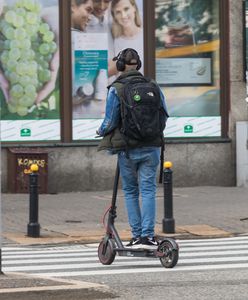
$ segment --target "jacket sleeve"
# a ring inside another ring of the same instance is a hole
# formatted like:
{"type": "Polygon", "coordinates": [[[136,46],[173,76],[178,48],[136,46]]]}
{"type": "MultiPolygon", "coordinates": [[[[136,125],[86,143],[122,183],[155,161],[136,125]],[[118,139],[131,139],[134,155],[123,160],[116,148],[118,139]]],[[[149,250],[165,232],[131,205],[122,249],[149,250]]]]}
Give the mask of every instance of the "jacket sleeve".
{"type": "Polygon", "coordinates": [[[110,87],[107,97],[106,102],[105,116],[103,121],[97,132],[100,136],[104,136],[110,132],[117,127],[118,127],[120,120],[120,103],[119,98],[118,98],[116,89],[114,87],[110,87]]]}

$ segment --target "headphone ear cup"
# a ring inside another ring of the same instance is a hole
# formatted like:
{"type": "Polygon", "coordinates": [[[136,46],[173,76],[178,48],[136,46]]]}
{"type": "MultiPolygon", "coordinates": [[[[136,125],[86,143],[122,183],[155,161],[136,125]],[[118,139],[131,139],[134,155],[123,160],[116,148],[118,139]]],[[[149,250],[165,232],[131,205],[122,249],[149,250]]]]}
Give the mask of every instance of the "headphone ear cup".
{"type": "Polygon", "coordinates": [[[116,63],[117,70],[121,72],[125,70],[125,61],[124,63],[123,59],[118,59],[116,63]]]}
{"type": "Polygon", "coordinates": [[[136,68],[137,71],[141,69],[142,63],[140,59],[139,58],[138,64],[136,68]]]}

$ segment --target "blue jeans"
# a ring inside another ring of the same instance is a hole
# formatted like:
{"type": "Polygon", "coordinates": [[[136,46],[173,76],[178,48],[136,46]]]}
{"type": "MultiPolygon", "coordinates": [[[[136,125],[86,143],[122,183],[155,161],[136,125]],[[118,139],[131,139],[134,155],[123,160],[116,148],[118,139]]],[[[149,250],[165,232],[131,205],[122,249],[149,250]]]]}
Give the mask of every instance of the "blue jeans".
{"type": "Polygon", "coordinates": [[[156,213],[156,174],[160,156],[160,148],[156,147],[146,147],[134,149],[129,150],[129,158],[126,157],[126,153],[123,151],[118,154],[118,161],[122,180],[122,184],[128,216],[129,223],[132,231],[132,235],[134,238],[142,236],[154,237],[154,232],[156,213]],[[139,202],[139,194],[141,194],[142,201],[141,208],[139,202]]]}

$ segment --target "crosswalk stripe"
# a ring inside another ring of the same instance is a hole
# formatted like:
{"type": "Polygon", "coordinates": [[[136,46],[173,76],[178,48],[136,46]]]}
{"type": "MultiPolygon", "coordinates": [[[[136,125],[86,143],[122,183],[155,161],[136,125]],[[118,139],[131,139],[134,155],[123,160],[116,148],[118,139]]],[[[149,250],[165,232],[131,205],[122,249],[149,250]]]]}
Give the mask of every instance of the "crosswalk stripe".
{"type": "Polygon", "coordinates": [[[32,258],[51,257],[72,257],[76,255],[79,256],[96,256],[97,254],[97,252],[95,250],[94,252],[86,253],[83,252],[77,253],[76,254],[72,252],[73,253],[57,253],[49,254],[51,253],[37,254],[39,255],[33,254],[27,254],[29,255],[23,254],[7,255],[3,254],[2,257],[5,258],[12,258],[10,259],[19,258],[27,258],[34,257],[32,258]]]}
{"type": "MultiPolygon", "coordinates": [[[[26,265],[29,264],[34,264],[49,263],[47,264],[56,263],[77,262],[77,263],[84,262],[90,262],[94,263],[99,261],[97,256],[95,255],[96,256],[84,257],[75,257],[63,258],[65,257],[57,258],[52,258],[34,259],[14,260],[8,259],[4,259],[3,261],[3,266],[24,264],[26,265]]],[[[216,252],[208,253],[210,252],[192,253],[185,253],[187,254],[180,253],[180,262],[182,262],[182,258],[187,258],[188,261],[190,261],[190,257],[196,257],[195,260],[200,259],[200,257],[208,257],[209,261],[216,259],[216,260],[221,259],[216,256],[221,256],[225,255],[226,259],[229,260],[236,260],[235,255],[239,257],[236,258],[240,258],[242,254],[248,254],[248,250],[245,251],[238,251],[240,252],[234,251],[216,252]]],[[[122,260],[129,260],[134,258],[126,257],[125,256],[121,257],[117,256],[117,259],[122,260]]],[[[137,258],[135,259],[140,260],[144,261],[144,258],[137,258]]],[[[247,256],[244,257],[247,258],[247,256]]]]}
{"type": "Polygon", "coordinates": [[[96,256],[94,257],[89,257],[91,258],[85,257],[75,257],[63,258],[65,257],[57,258],[52,258],[34,259],[33,258],[22,260],[23,259],[13,260],[8,260],[4,259],[3,264],[4,265],[26,264],[32,264],[51,263],[72,262],[84,262],[91,261],[93,262],[98,261],[98,257],[96,256]]]}
{"type": "MultiPolygon", "coordinates": [[[[57,270],[80,269],[84,269],[102,268],[106,268],[106,266],[102,265],[99,262],[95,263],[88,263],[80,264],[76,263],[72,264],[50,265],[38,265],[15,267],[4,267],[5,272],[9,272],[30,271],[53,270],[57,270]]],[[[111,267],[122,267],[144,266],[158,265],[161,266],[158,259],[149,260],[131,261],[131,259],[128,261],[117,261],[113,263],[111,267]]],[[[179,266],[187,264],[193,264],[223,262],[230,262],[230,257],[222,257],[220,258],[213,258],[185,259],[180,259],[179,266]]],[[[244,257],[236,257],[232,258],[232,262],[239,262],[244,261],[248,263],[248,256],[244,257]]]]}
{"type": "MultiPolygon", "coordinates": [[[[225,251],[205,252],[198,252],[194,253],[194,252],[183,253],[179,252],[180,258],[200,257],[204,257],[206,256],[210,257],[223,256],[231,256],[230,259],[231,260],[233,255],[234,256],[248,254],[248,250],[245,250],[241,251],[225,251]]],[[[36,263],[52,262],[50,263],[59,262],[65,262],[65,259],[57,260],[59,259],[55,258],[50,260],[44,260],[42,259],[38,260],[34,259],[30,259],[30,261],[27,259],[23,261],[22,259],[22,263],[28,264],[32,263],[36,263]]],[[[89,258],[88,256],[84,258],[72,256],[68,261],[78,261],[76,262],[88,261],[94,259],[98,260],[97,254],[95,253],[96,254],[91,254],[89,258]]],[[[6,262],[7,265],[12,260],[5,260],[3,257],[3,266],[6,262]]],[[[19,260],[14,261],[18,264],[20,264],[19,260]]],[[[127,259],[129,258],[123,256],[122,259],[127,259]]],[[[84,256],[86,255],[82,255],[80,256],[84,256]]]]}
{"type": "Polygon", "coordinates": [[[184,253],[179,250],[179,253],[180,257],[191,257],[208,256],[216,256],[231,255],[235,255],[248,254],[248,250],[244,250],[226,251],[215,251],[197,252],[189,252],[191,251],[184,253]]]}
{"type": "Polygon", "coordinates": [[[102,265],[99,261],[97,252],[98,244],[76,245],[68,245],[48,247],[42,246],[20,247],[4,247],[2,253],[2,266],[4,272],[25,272],[32,275],[47,277],[61,277],[90,276],[120,274],[174,271],[233,269],[235,268],[239,269],[248,268],[248,237],[211,239],[191,240],[177,240],[179,247],[179,260],[177,266],[172,269],[167,269],[162,266],[158,258],[147,258],[120,256],[116,255],[114,262],[110,266],[102,265]]]}
{"type": "MultiPolygon", "coordinates": [[[[62,250],[60,249],[54,250],[56,249],[52,250],[49,249],[40,251],[36,249],[35,250],[23,251],[8,251],[10,252],[3,251],[2,255],[7,258],[15,258],[21,255],[23,257],[28,258],[29,256],[36,257],[40,257],[44,255],[49,256],[51,253],[51,257],[55,254],[57,254],[53,256],[58,256],[58,254],[61,254],[68,253],[68,256],[70,256],[69,253],[79,253],[80,255],[83,253],[95,253],[97,252],[97,248],[90,248],[92,249],[82,247],[81,249],[66,249],[62,250]]],[[[240,249],[244,249],[248,248],[248,243],[246,244],[239,244],[237,243],[233,244],[233,243],[222,245],[218,245],[210,243],[208,244],[205,243],[202,247],[198,247],[198,245],[190,244],[186,246],[187,245],[184,245],[180,252],[202,251],[209,250],[207,251],[218,250],[223,250],[240,249]]]]}
{"type": "Polygon", "coordinates": [[[225,238],[217,238],[195,239],[179,240],[180,244],[195,243],[195,244],[203,242],[220,242],[239,241],[248,240],[248,235],[246,236],[229,237],[225,238]]]}
{"type": "MultiPolygon", "coordinates": [[[[185,271],[208,270],[227,269],[244,268],[248,268],[248,262],[247,264],[241,263],[243,264],[232,264],[210,265],[202,265],[186,266],[182,266],[178,265],[177,267],[171,269],[167,269],[160,266],[159,264],[157,268],[141,268],[125,269],[126,270],[121,269],[115,270],[109,269],[105,270],[83,271],[57,272],[43,273],[38,273],[44,277],[70,277],[81,276],[104,275],[121,274],[140,273],[164,272],[167,271],[167,272],[176,271],[174,272],[181,271],[185,271]]],[[[36,273],[32,273],[33,276],[37,275],[36,273]]]]}
{"type": "MultiPolygon", "coordinates": [[[[232,243],[236,244],[237,243],[248,243],[248,236],[238,236],[236,237],[218,238],[214,238],[206,239],[208,238],[202,239],[192,239],[178,240],[176,239],[177,242],[184,246],[192,244],[193,245],[200,245],[203,243],[207,245],[214,243],[212,245],[221,243],[225,244],[226,242],[231,244],[232,243]]],[[[86,244],[85,246],[88,247],[98,247],[99,243],[94,243],[90,244],[86,244]]],[[[124,244],[128,242],[129,241],[125,241],[124,244]]]]}
{"type": "MultiPolygon", "coordinates": [[[[34,249],[27,251],[28,250],[22,251],[7,251],[9,252],[3,251],[3,256],[9,256],[11,257],[17,255],[17,253],[19,253],[27,255],[32,255],[45,254],[62,253],[75,253],[80,252],[78,253],[85,252],[83,253],[90,252],[94,251],[91,249],[86,248],[83,248],[79,249],[52,249],[54,250],[47,249],[42,250],[34,249]]],[[[95,249],[94,249],[95,252],[97,250],[95,249]]]]}
{"type": "Polygon", "coordinates": [[[191,252],[192,250],[195,251],[204,251],[209,250],[207,251],[222,250],[226,250],[243,249],[247,249],[248,245],[235,245],[215,246],[211,245],[210,247],[205,246],[203,247],[193,247],[181,248],[181,252],[191,252]]]}
{"type": "MultiPolygon", "coordinates": [[[[242,250],[237,250],[229,247],[225,247],[224,250],[220,251],[221,249],[217,248],[219,251],[215,251],[212,249],[204,248],[206,249],[200,249],[205,251],[199,251],[199,249],[195,250],[195,249],[186,249],[179,248],[180,257],[202,256],[210,256],[229,255],[233,255],[248,254],[248,249],[242,250]],[[196,251],[198,252],[193,252],[196,251]]],[[[83,253],[85,252],[75,253],[60,253],[56,254],[56,253],[51,254],[47,253],[36,255],[22,255],[21,253],[17,255],[13,255],[7,256],[3,255],[2,257],[5,261],[9,261],[9,260],[21,258],[32,259],[35,261],[35,258],[48,258],[69,257],[73,258],[78,257],[78,258],[83,257],[97,257],[97,250],[92,251],[94,252],[83,253]]],[[[242,248],[241,246],[240,248],[236,248],[238,249],[242,248]]]]}
{"type": "Polygon", "coordinates": [[[184,243],[183,246],[186,247],[190,247],[207,246],[213,246],[211,245],[215,246],[218,245],[218,246],[235,245],[248,245],[248,239],[246,242],[246,240],[244,241],[229,241],[228,244],[224,241],[212,242],[193,243],[184,243]]]}

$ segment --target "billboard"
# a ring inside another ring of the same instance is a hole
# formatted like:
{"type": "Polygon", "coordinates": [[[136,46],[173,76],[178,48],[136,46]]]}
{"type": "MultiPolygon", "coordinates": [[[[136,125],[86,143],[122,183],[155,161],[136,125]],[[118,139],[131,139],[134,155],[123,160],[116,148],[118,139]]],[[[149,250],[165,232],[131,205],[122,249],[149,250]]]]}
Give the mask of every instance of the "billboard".
{"type": "Polygon", "coordinates": [[[0,91],[1,113],[1,140],[7,142],[39,141],[60,140],[60,108],[59,65],[59,5],[58,0],[0,0],[0,46],[1,50],[0,61],[0,91]]]}
{"type": "Polygon", "coordinates": [[[219,31],[219,1],[213,0],[208,0],[204,1],[198,0],[179,1],[169,0],[156,0],[155,9],[155,16],[156,26],[155,30],[156,46],[155,52],[156,62],[156,79],[160,85],[166,97],[168,110],[170,116],[165,133],[165,137],[216,137],[221,136],[220,93],[220,74],[219,51],[220,46],[219,31]]]}
{"type": "MultiPolygon", "coordinates": [[[[82,140],[95,139],[95,132],[101,123],[105,113],[107,90],[107,86],[117,78],[118,74],[115,64],[112,60],[122,50],[126,48],[133,48],[139,53],[142,63],[144,50],[143,47],[144,42],[143,21],[143,0],[112,1],[108,0],[102,1],[89,1],[79,5],[73,0],[71,2],[71,29],[72,51],[72,95],[73,127],[73,140],[82,140]]],[[[144,72],[142,67],[141,72],[144,72]]]]}

